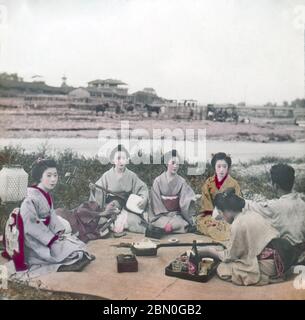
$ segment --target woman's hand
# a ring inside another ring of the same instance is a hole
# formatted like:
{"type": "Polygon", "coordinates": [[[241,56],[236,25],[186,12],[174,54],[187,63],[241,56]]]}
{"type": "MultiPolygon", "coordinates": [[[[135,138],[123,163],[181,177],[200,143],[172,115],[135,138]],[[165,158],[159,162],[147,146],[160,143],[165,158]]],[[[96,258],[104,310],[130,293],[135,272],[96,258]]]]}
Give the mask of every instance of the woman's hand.
{"type": "Polygon", "coordinates": [[[101,217],[107,217],[111,214],[105,210],[105,211],[100,212],[98,215],[101,217]]]}
{"type": "Polygon", "coordinates": [[[65,239],[65,235],[64,234],[65,230],[62,230],[56,233],[58,234],[56,234],[58,237],[58,241],[61,241],[65,239]]]}
{"type": "Polygon", "coordinates": [[[220,247],[210,246],[209,246],[201,248],[197,247],[198,248],[198,252],[200,257],[210,257],[215,259],[222,260],[223,258],[223,249],[219,246],[220,247]]]}
{"type": "Polygon", "coordinates": [[[171,233],[173,231],[173,227],[172,224],[168,223],[167,223],[164,228],[164,231],[167,233],[171,233]]]}
{"type": "Polygon", "coordinates": [[[110,203],[106,205],[105,211],[106,215],[110,215],[117,214],[120,212],[120,208],[118,206],[117,202],[113,201],[111,202],[110,203]]]}

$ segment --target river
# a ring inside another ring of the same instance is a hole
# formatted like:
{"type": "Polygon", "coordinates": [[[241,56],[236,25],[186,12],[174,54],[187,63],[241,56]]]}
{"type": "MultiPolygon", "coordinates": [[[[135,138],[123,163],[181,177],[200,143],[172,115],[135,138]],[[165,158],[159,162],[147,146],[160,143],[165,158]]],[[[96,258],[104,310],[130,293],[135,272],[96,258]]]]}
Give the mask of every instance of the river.
{"type": "MultiPolygon", "coordinates": [[[[200,150],[210,158],[211,154],[222,151],[228,153],[233,157],[234,161],[248,162],[250,160],[256,160],[266,156],[273,156],[281,158],[294,157],[299,158],[305,156],[305,143],[297,142],[274,142],[270,143],[248,142],[227,141],[211,140],[207,140],[206,143],[200,143],[200,150]]],[[[93,157],[99,155],[106,155],[105,151],[110,149],[116,145],[117,141],[113,140],[108,141],[107,144],[102,144],[98,139],[76,138],[52,138],[48,139],[36,138],[30,138],[26,139],[0,139],[0,147],[9,146],[19,146],[25,149],[26,153],[36,152],[43,148],[47,148],[49,154],[53,154],[59,151],[63,151],[69,149],[85,157],[93,157]]],[[[190,141],[177,141],[175,148],[179,151],[188,150],[185,157],[189,160],[195,160],[198,154],[192,152],[196,146],[190,141]]],[[[153,144],[151,140],[142,140],[140,141],[131,141],[130,145],[136,148],[140,146],[145,154],[152,149],[153,144]]],[[[165,146],[165,150],[170,149],[167,144],[169,142],[160,140],[153,143],[159,143],[164,142],[165,146]]],[[[123,139],[122,143],[126,145],[127,141],[123,139]]]]}

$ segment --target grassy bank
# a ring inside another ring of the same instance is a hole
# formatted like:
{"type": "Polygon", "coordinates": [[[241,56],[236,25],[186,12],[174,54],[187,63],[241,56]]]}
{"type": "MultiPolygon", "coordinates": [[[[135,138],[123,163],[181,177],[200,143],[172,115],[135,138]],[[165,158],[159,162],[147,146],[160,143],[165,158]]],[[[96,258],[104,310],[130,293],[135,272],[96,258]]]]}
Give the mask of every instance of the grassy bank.
{"type": "MultiPolygon", "coordinates": [[[[60,177],[59,182],[53,193],[56,208],[60,207],[73,208],[77,206],[88,199],[89,193],[88,185],[90,180],[95,181],[106,171],[110,168],[110,164],[103,166],[97,158],[85,158],[67,150],[56,155],[56,159],[58,164],[58,170],[60,177]],[[70,183],[66,183],[65,173],[77,170],[70,183]]],[[[267,167],[275,163],[279,163],[279,159],[272,157],[265,157],[257,161],[234,164],[232,168],[232,176],[238,180],[241,186],[245,198],[252,199],[256,199],[258,195],[270,198],[275,197],[270,186],[270,179],[267,167]],[[254,166],[263,166],[263,170],[259,171],[255,170],[249,170],[254,166]]],[[[24,149],[7,147],[0,149],[0,171],[5,164],[18,164],[22,165],[25,171],[29,173],[33,162],[39,157],[48,157],[48,151],[46,147],[41,146],[37,153],[26,153],[24,149]]],[[[164,171],[164,166],[160,164],[154,165],[149,165],[143,164],[135,165],[131,163],[128,168],[137,173],[140,178],[150,187],[155,177],[156,177],[164,171]]],[[[185,178],[197,193],[201,193],[201,187],[206,178],[213,173],[210,165],[208,163],[205,173],[199,176],[190,176],[186,175],[188,164],[186,163],[181,165],[179,174],[185,178]]],[[[305,172],[296,175],[295,191],[305,193],[305,172]]],[[[11,209],[11,205],[6,205],[2,204],[0,207],[0,234],[3,229],[3,225],[7,216],[11,209]]],[[[305,159],[300,159],[289,158],[280,160],[293,165],[305,164],[305,159]]],[[[29,177],[29,185],[33,184],[31,177],[29,177]]]]}

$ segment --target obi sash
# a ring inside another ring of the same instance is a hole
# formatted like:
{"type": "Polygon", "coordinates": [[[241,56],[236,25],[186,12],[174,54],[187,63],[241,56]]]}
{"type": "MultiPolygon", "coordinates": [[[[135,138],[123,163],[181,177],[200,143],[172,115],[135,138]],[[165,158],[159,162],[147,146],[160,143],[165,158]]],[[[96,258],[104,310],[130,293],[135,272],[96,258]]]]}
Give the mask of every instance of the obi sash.
{"type": "Polygon", "coordinates": [[[273,259],[276,269],[277,273],[277,277],[283,277],[285,273],[293,264],[297,262],[298,257],[299,253],[297,247],[290,244],[289,240],[282,238],[277,238],[270,241],[266,247],[258,257],[258,260],[273,259]]]}
{"type": "Polygon", "coordinates": [[[180,211],[181,210],[180,208],[179,201],[180,199],[178,195],[174,196],[165,196],[161,195],[161,198],[164,205],[166,209],[170,212],[176,211],[180,211]]]}
{"type": "Polygon", "coordinates": [[[21,217],[19,208],[15,208],[10,215],[6,223],[3,239],[4,250],[2,253],[3,257],[9,260],[13,260],[15,267],[16,271],[22,271],[27,270],[27,266],[25,262],[24,245],[25,240],[24,239],[24,230],[22,217],[21,217]]]}

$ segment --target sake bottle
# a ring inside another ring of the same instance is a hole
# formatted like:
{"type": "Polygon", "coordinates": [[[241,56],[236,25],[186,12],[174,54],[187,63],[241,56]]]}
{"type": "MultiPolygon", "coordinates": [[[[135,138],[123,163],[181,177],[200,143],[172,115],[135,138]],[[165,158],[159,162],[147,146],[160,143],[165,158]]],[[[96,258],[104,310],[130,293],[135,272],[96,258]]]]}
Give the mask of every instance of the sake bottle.
{"type": "Polygon", "coordinates": [[[199,268],[199,264],[200,260],[197,247],[197,243],[196,240],[193,240],[192,251],[192,253],[190,257],[190,260],[194,265],[196,269],[196,272],[194,273],[198,274],[199,268]]]}

